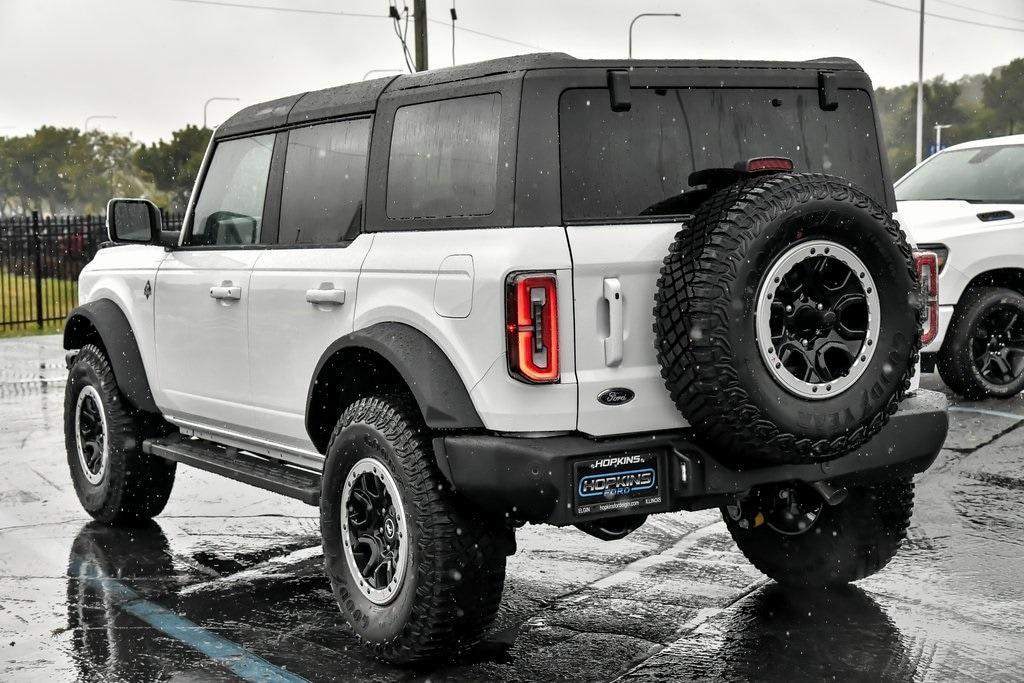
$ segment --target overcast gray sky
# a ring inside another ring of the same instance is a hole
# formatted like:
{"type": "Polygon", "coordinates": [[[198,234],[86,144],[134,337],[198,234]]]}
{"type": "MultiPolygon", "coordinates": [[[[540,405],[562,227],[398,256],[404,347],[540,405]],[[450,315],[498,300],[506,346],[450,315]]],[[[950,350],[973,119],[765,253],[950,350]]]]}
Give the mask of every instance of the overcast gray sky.
{"type": "MultiPolygon", "coordinates": [[[[323,14],[338,11],[385,16],[388,0],[212,0],[83,0],[0,0],[0,135],[22,134],[42,124],[81,126],[89,115],[117,115],[116,119],[94,121],[92,125],[151,142],[188,123],[200,123],[206,97],[235,96],[241,101],[210,104],[210,123],[219,123],[238,107],[279,96],[358,80],[370,69],[403,68],[401,53],[389,19],[323,14]],[[226,5],[275,6],[314,11],[303,13],[226,5]]],[[[456,34],[456,58],[460,63],[537,50],[563,51],[581,58],[626,56],[629,20],[638,12],[681,12],[683,18],[643,18],[634,28],[635,57],[793,59],[838,55],[858,59],[878,86],[905,83],[917,79],[917,17],[915,0],[636,0],[629,2],[602,0],[457,0],[458,26],[507,38],[512,43],[462,30],[456,34]]],[[[925,75],[951,78],[987,71],[1024,54],[1024,0],[927,0],[927,12],[994,27],[928,16],[926,24],[925,75]]],[[[428,0],[431,67],[451,64],[451,30],[447,24],[452,0],[428,0]]]]}

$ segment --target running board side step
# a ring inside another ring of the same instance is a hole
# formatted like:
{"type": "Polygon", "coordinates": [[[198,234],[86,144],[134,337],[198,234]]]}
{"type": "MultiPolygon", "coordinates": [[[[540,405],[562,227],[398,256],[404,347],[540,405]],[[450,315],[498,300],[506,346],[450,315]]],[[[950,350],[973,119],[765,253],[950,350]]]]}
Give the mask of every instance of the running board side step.
{"type": "Polygon", "coordinates": [[[319,506],[321,475],[316,472],[299,468],[285,463],[201,439],[187,437],[180,434],[174,434],[165,437],[148,439],[143,442],[143,449],[145,453],[181,463],[266,490],[299,500],[310,505],[319,506]]]}

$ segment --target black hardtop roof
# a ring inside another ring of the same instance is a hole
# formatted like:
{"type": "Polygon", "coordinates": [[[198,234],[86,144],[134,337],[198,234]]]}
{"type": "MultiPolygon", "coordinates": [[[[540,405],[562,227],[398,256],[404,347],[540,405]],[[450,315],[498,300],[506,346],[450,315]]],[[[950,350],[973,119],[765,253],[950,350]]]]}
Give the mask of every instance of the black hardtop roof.
{"type": "Polygon", "coordinates": [[[794,62],[718,60],[670,60],[648,59],[589,60],[577,59],[565,53],[532,53],[410,74],[381,78],[298,94],[246,107],[232,116],[217,129],[214,138],[221,138],[289,125],[374,111],[378,98],[386,91],[396,91],[531,70],[571,68],[615,68],[780,69],[851,71],[863,71],[858,63],[849,59],[836,57],[794,62]]]}

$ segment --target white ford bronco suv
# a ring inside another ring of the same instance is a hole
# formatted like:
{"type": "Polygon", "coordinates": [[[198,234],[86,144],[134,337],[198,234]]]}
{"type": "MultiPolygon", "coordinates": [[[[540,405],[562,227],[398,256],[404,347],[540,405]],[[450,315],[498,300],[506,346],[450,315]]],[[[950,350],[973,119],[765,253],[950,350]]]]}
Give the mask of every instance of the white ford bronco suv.
{"type": "Polygon", "coordinates": [[[600,539],[620,539],[658,512],[719,508],[739,547],[762,572],[784,584],[811,587],[852,581],[876,572],[895,555],[911,518],[914,474],[930,466],[946,436],[944,397],[916,389],[919,348],[935,330],[935,254],[915,254],[890,214],[895,206],[869,80],[858,65],[843,58],[790,63],[577,60],[557,53],[509,58],[299,94],[243,109],[215,131],[180,234],[161,233],[157,208],[145,200],[114,199],[107,209],[110,242],[80,275],[80,303],[65,324],[67,458],[82,505],[94,518],[116,524],[158,515],[170,494],[178,462],[319,505],[326,570],[343,616],[377,656],[399,663],[440,658],[479,642],[496,613],[517,528],[527,523],[574,525],[600,539]]]}

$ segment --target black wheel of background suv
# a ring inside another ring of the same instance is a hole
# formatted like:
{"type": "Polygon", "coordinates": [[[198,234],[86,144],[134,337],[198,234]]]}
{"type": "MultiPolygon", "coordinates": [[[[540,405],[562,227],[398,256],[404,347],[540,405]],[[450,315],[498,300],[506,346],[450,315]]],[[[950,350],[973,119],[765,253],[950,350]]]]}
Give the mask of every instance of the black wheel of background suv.
{"type": "Polygon", "coordinates": [[[942,379],[950,389],[969,399],[980,399],[987,396],[1006,398],[1016,395],[1024,388],[1024,295],[1006,288],[982,287],[968,290],[958,305],[938,355],[938,370],[942,379]]]}
{"type": "Polygon", "coordinates": [[[747,498],[722,509],[723,517],[737,546],[757,569],[777,582],[788,586],[812,588],[845,584],[871,575],[879,571],[894,557],[906,535],[912,514],[914,486],[910,478],[898,478],[876,484],[850,487],[846,499],[834,506],[827,505],[818,493],[802,484],[764,486],[754,490],[747,498]]]}
{"type": "Polygon", "coordinates": [[[95,519],[109,524],[129,524],[155,516],[163,510],[173,487],[176,463],[144,454],[141,449],[142,439],[162,433],[166,429],[156,418],[136,410],[121,393],[106,355],[100,347],[90,344],[81,349],[69,371],[65,394],[65,439],[68,462],[74,487],[83,508],[95,519]]]}
{"type": "Polygon", "coordinates": [[[694,428],[699,439],[733,463],[747,465],[821,461],[841,456],[869,440],[885,425],[907,388],[919,353],[922,316],[916,302],[918,282],[909,244],[888,213],[865,193],[838,178],[815,174],[783,173],[746,179],[715,193],[699,207],[692,221],[678,233],[661,270],[654,309],[657,352],[664,380],[678,409],[694,428]]]}
{"type": "Polygon", "coordinates": [[[450,657],[477,644],[497,612],[504,584],[508,532],[500,521],[486,518],[457,499],[437,469],[428,434],[417,408],[404,398],[388,396],[359,399],[347,408],[339,420],[328,445],[321,495],[321,526],[326,568],[339,608],[357,635],[381,660],[404,664],[450,657]]]}

